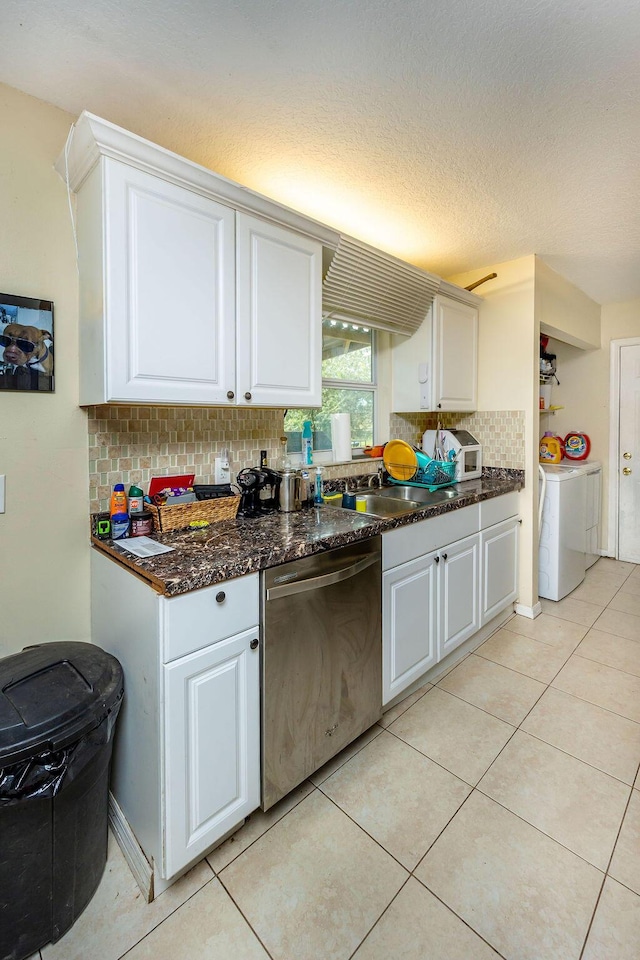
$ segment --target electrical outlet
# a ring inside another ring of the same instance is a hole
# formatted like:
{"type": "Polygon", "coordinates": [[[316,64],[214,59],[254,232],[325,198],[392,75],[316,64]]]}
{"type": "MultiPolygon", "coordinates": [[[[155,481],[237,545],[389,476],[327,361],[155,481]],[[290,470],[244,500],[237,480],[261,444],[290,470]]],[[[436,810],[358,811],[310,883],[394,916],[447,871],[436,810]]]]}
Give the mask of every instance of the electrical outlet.
{"type": "Polygon", "coordinates": [[[225,458],[215,458],[214,467],[214,483],[230,483],[230,467],[229,460],[225,458]]]}

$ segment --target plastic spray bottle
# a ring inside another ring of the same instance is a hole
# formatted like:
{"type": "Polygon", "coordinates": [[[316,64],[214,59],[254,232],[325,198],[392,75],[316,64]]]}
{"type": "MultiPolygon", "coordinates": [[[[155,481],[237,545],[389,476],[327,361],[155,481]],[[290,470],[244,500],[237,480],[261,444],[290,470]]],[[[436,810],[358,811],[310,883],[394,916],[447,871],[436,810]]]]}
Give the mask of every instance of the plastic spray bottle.
{"type": "Polygon", "coordinates": [[[305,466],[309,466],[313,464],[313,445],[312,422],[307,420],[303,422],[302,439],[302,464],[305,466]]]}

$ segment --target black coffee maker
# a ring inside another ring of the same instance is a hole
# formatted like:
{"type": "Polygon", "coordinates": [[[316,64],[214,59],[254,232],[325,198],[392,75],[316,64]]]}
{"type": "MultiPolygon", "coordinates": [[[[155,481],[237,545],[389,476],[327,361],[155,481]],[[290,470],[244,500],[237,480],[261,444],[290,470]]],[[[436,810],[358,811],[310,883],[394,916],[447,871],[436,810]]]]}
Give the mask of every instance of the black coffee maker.
{"type": "Polygon", "coordinates": [[[238,514],[245,517],[255,517],[279,508],[279,488],[281,480],[280,474],[267,467],[249,467],[241,470],[237,476],[237,483],[241,491],[241,497],[238,514]]]}

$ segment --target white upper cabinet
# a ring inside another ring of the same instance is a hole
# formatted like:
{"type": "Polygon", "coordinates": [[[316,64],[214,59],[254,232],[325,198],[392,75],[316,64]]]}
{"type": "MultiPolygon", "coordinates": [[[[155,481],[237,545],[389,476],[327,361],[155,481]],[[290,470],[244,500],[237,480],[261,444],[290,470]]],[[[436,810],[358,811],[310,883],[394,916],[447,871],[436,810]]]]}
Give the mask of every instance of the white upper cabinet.
{"type": "Polygon", "coordinates": [[[425,320],[412,337],[395,337],[392,352],[393,377],[392,408],[393,412],[446,411],[475,411],[477,404],[478,308],[479,298],[462,290],[458,291],[443,283],[442,288],[455,291],[456,296],[437,294],[425,320]]]}
{"type": "Polygon", "coordinates": [[[444,297],[436,296],[433,307],[433,409],[447,411],[474,411],[477,407],[478,308],[474,306],[444,297]]]}
{"type": "Polygon", "coordinates": [[[227,402],[226,393],[235,389],[235,321],[234,210],[118,161],[103,159],[94,169],[80,193],[78,203],[81,285],[81,403],[100,403],[106,401],[213,404],[227,402]]]}
{"type": "Polygon", "coordinates": [[[322,247],[320,243],[271,223],[239,212],[236,221],[237,249],[237,402],[262,406],[308,407],[321,405],[321,378],[322,318],[321,313],[322,247]]]}
{"type": "Polygon", "coordinates": [[[338,235],[326,227],[86,112],[75,124],[69,150],[58,160],[57,169],[76,193],[80,283],[81,404],[116,402],[304,407],[321,405],[321,315],[323,246],[336,248],[338,235]]]}

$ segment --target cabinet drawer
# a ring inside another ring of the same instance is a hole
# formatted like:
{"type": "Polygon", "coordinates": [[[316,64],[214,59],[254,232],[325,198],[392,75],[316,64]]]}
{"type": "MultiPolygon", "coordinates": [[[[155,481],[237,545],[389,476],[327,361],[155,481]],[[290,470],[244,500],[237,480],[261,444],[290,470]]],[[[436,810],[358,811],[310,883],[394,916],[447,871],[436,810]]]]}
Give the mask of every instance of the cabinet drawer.
{"type": "Polygon", "coordinates": [[[383,571],[419,557],[446,544],[467,537],[479,531],[479,505],[475,504],[406,526],[383,534],[383,571]]]}
{"type": "Polygon", "coordinates": [[[512,492],[480,502],[480,525],[481,529],[488,527],[519,514],[519,493],[513,490],[512,492]]]}
{"type": "Polygon", "coordinates": [[[259,619],[259,574],[253,574],[228,581],[175,598],[161,599],[161,618],[163,643],[162,660],[166,663],[245,630],[257,626],[259,619]]]}

